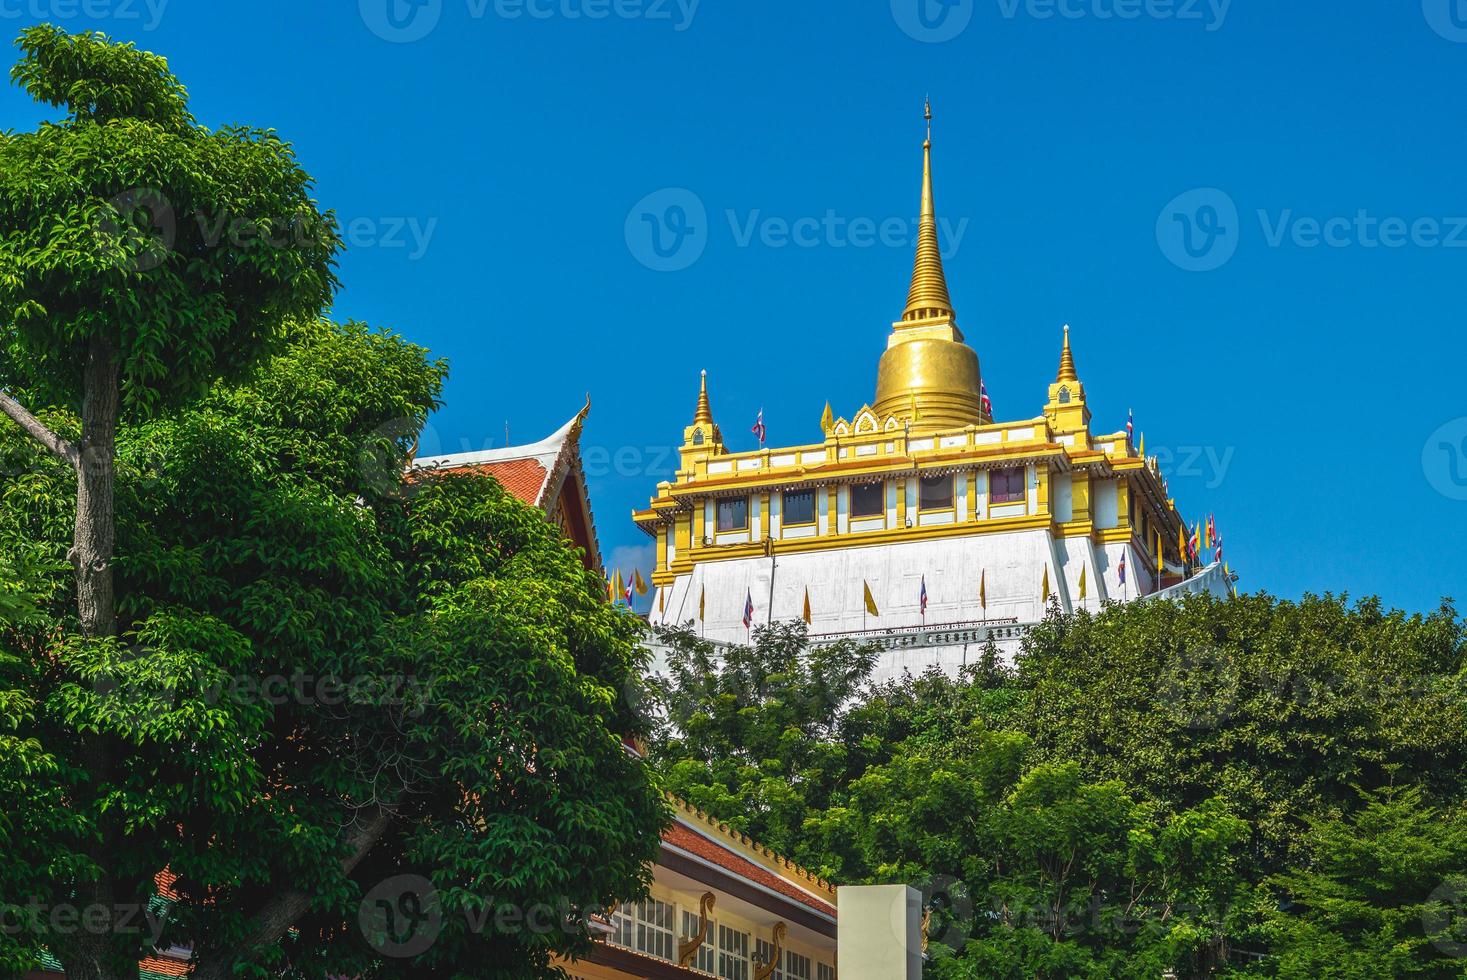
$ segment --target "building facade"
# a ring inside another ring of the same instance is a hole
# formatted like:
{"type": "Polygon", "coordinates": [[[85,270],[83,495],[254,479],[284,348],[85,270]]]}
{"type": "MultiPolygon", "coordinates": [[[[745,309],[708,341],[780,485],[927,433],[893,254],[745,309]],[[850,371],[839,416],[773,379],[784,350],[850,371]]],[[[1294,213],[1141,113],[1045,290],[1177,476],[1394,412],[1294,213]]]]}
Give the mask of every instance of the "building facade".
{"type": "Polygon", "coordinates": [[[885,649],[877,679],[934,665],[955,670],[992,640],[1008,655],[1052,603],[1067,611],[1157,595],[1167,589],[1228,592],[1228,577],[1219,566],[1205,566],[1185,541],[1186,527],[1153,459],[1138,451],[1128,431],[1095,431],[1067,326],[1061,338],[1058,367],[1036,415],[1009,421],[993,419],[976,353],[964,340],[949,295],[937,238],[929,109],[923,167],[919,239],[906,304],[877,367],[874,398],[847,417],[835,418],[827,404],[817,442],[729,453],[715,420],[705,371],[692,422],[684,430],[678,471],[632,519],[656,541],[651,622],[663,625],[693,624],[708,640],[746,643],[753,627],[779,620],[805,619],[815,644],[848,638],[876,641],[885,649]]]}

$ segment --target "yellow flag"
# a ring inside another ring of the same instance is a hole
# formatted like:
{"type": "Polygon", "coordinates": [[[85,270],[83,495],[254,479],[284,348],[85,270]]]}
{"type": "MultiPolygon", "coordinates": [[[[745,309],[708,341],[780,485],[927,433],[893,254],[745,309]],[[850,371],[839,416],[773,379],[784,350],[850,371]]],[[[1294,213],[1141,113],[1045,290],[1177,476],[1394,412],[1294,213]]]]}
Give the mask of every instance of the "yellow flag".
{"type": "Polygon", "coordinates": [[[1087,598],[1087,567],[1082,565],[1081,575],[1079,581],[1079,597],[1082,601],[1087,598]]]}
{"type": "Polygon", "coordinates": [[[606,588],[608,600],[614,602],[617,597],[616,589],[615,585],[614,574],[607,576],[606,588]]]}
{"type": "Polygon", "coordinates": [[[866,611],[873,616],[879,616],[878,608],[868,583],[863,580],[864,600],[866,611]]]}
{"type": "Polygon", "coordinates": [[[641,575],[639,569],[634,570],[634,587],[638,595],[645,595],[648,591],[648,584],[641,575]]]}
{"type": "Polygon", "coordinates": [[[1047,564],[1044,569],[1042,584],[1042,599],[1047,602],[1050,595],[1050,584],[1047,564]]]}
{"type": "Polygon", "coordinates": [[[1179,527],[1178,538],[1179,558],[1184,566],[1186,563],[1186,555],[1187,551],[1186,542],[1186,530],[1185,523],[1179,527]]]}
{"type": "Polygon", "coordinates": [[[700,598],[698,610],[698,618],[701,622],[705,620],[706,600],[706,585],[700,590],[700,598]]]}
{"type": "Polygon", "coordinates": [[[621,600],[624,596],[625,584],[622,574],[618,568],[613,575],[612,598],[613,602],[621,600]]]}
{"type": "Polygon", "coordinates": [[[822,432],[828,433],[833,427],[833,412],[830,404],[827,400],[821,419],[821,424],[822,432]]]}
{"type": "Polygon", "coordinates": [[[979,597],[981,606],[986,612],[986,569],[981,571],[980,576],[980,582],[979,597]]]}
{"type": "Polygon", "coordinates": [[[803,612],[802,616],[803,620],[807,625],[811,624],[812,620],[810,600],[808,586],[807,586],[804,593],[803,612]]]}
{"type": "Polygon", "coordinates": [[[1162,539],[1159,532],[1157,532],[1156,539],[1156,566],[1158,574],[1158,588],[1159,586],[1159,579],[1164,570],[1164,551],[1162,539]]]}

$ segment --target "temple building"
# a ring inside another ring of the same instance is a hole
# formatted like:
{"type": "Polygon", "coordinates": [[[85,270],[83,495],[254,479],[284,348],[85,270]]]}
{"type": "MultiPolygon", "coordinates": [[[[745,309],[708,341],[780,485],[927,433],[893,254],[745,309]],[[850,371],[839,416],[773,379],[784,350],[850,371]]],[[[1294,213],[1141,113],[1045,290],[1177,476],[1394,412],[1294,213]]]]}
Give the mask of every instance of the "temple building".
{"type": "Polygon", "coordinates": [[[825,409],[818,442],[732,453],[725,447],[704,375],[691,422],[683,431],[679,470],[632,519],[655,540],[653,625],[693,624],[706,638],[723,643],[746,643],[753,627],[775,621],[805,619],[815,645],[846,638],[877,641],[884,651],[877,678],[936,665],[950,670],[977,656],[990,640],[1011,656],[1026,630],[1053,604],[1067,611],[1181,591],[1229,592],[1229,575],[1218,562],[1203,564],[1154,460],[1139,453],[1128,431],[1096,432],[1068,327],[1058,336],[1058,367],[1051,383],[1035,385],[1037,415],[1011,420],[993,419],[977,354],[966,342],[949,294],[939,247],[933,189],[930,107],[923,165],[918,246],[906,301],[877,366],[874,398],[844,418],[825,409]]]}

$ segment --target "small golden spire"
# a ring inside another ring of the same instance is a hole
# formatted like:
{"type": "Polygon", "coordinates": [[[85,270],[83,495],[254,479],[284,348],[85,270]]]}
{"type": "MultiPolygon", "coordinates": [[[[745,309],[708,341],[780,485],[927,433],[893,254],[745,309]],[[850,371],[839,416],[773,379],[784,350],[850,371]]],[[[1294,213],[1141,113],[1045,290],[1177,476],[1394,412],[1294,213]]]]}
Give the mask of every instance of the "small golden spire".
{"type": "Polygon", "coordinates": [[[1069,326],[1065,324],[1063,348],[1056,383],[1070,381],[1077,381],[1078,379],[1069,339],[1069,326]]]}
{"type": "Polygon", "coordinates": [[[713,424],[713,418],[707,388],[707,373],[704,369],[701,374],[700,392],[698,398],[693,424],[713,424]]]}
{"type": "Polygon", "coordinates": [[[932,181],[931,152],[931,126],[932,114],[929,100],[925,104],[924,114],[927,125],[927,137],[923,145],[924,153],[923,180],[918,243],[909,293],[902,319],[908,321],[953,315],[939,248],[932,181]]]}

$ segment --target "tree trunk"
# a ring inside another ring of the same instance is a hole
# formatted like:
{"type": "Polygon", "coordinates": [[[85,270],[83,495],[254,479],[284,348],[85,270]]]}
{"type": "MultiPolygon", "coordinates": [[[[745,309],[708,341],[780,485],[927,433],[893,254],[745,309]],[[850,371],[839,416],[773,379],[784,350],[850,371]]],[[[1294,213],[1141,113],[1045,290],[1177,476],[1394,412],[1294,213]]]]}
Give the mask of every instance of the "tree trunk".
{"type": "MultiPolygon", "coordinates": [[[[119,411],[119,364],[111,341],[95,336],[89,343],[83,375],[82,436],[76,461],[77,491],[73,544],[70,555],[74,567],[80,628],[87,640],[103,640],[117,635],[112,563],[115,540],[115,445],[119,411]]],[[[119,913],[111,860],[118,828],[109,814],[101,813],[96,836],[85,846],[90,858],[100,870],[98,879],[76,882],[76,905],[97,915],[106,929],[83,931],[67,938],[57,949],[69,980],[113,980],[123,975],[114,970],[112,953],[121,940],[116,928],[119,913]]],[[[112,781],[113,758],[107,735],[83,734],[82,756],[94,785],[104,785],[112,781]]],[[[129,975],[137,977],[135,966],[129,975]]]]}
{"type": "Polygon", "coordinates": [[[109,340],[94,336],[89,345],[83,383],[82,432],[77,469],[76,517],[71,557],[75,568],[79,618],[83,634],[90,639],[110,637],[117,633],[112,565],[115,536],[115,445],[119,406],[119,368],[115,352],[109,340]]]}

